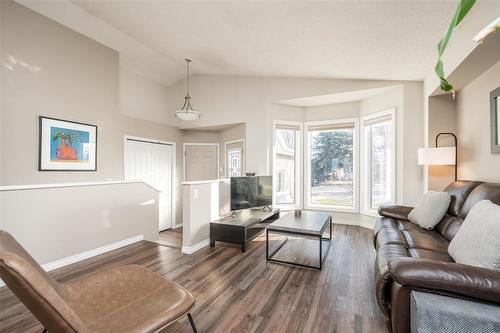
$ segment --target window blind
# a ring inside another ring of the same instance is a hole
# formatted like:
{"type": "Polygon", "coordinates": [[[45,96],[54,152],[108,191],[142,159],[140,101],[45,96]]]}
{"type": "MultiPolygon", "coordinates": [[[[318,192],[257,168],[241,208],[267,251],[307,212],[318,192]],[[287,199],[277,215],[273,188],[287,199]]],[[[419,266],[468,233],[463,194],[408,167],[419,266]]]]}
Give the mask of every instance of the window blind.
{"type": "Polygon", "coordinates": [[[300,126],[299,125],[289,124],[276,124],[276,129],[289,130],[300,130],[300,126]]]}
{"type": "Polygon", "coordinates": [[[352,129],[355,127],[355,123],[349,122],[351,123],[335,123],[329,124],[307,125],[307,130],[310,131],[327,131],[331,130],[348,129],[352,129]]]}

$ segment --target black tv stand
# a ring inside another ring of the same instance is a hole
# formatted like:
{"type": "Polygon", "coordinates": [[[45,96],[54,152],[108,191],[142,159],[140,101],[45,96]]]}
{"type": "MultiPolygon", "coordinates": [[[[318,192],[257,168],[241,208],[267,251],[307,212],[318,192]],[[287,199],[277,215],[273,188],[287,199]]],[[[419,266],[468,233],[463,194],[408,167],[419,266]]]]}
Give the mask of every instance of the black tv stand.
{"type": "Polygon", "coordinates": [[[259,235],[270,224],[280,217],[280,210],[269,207],[270,211],[258,210],[243,210],[236,213],[236,216],[228,216],[210,223],[210,246],[214,247],[216,241],[231,243],[241,245],[241,252],[245,252],[249,242],[259,235]]]}

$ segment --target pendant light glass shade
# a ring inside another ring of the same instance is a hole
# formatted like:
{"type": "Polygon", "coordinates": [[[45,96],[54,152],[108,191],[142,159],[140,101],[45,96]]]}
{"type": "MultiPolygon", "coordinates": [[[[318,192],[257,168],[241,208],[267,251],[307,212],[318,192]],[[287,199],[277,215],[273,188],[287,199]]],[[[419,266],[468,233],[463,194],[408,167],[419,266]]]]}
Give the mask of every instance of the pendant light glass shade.
{"type": "Polygon", "coordinates": [[[199,119],[201,117],[201,113],[197,111],[194,110],[191,105],[190,100],[191,98],[189,94],[189,64],[191,60],[186,58],[187,73],[186,80],[186,94],[184,104],[181,109],[175,111],[175,117],[183,120],[187,120],[187,121],[199,119]]]}

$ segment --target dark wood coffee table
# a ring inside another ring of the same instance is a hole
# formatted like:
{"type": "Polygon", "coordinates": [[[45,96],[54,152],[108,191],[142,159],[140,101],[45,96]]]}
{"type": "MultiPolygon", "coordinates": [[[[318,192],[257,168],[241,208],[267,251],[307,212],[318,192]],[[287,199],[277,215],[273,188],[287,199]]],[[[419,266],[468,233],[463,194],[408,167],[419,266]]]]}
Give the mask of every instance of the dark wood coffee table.
{"type": "Polygon", "coordinates": [[[275,208],[270,210],[259,210],[251,209],[240,211],[237,216],[228,216],[210,223],[210,246],[214,247],[216,241],[231,243],[241,245],[241,252],[245,252],[249,242],[259,235],[262,232],[273,222],[280,217],[280,210],[275,208]]]}
{"type": "Polygon", "coordinates": [[[332,218],[330,214],[321,212],[309,211],[303,211],[301,216],[297,216],[292,212],[282,216],[277,220],[268,226],[266,230],[266,260],[273,262],[288,264],[297,266],[322,270],[323,264],[331,245],[332,233],[332,218]],[[288,240],[287,237],[270,255],[269,250],[269,234],[277,234],[304,237],[302,238],[317,239],[319,242],[319,264],[316,266],[303,264],[274,258],[276,254],[288,240]],[[323,256],[323,241],[328,241],[328,246],[323,256]],[[322,237],[329,225],[329,238],[322,237]]]}

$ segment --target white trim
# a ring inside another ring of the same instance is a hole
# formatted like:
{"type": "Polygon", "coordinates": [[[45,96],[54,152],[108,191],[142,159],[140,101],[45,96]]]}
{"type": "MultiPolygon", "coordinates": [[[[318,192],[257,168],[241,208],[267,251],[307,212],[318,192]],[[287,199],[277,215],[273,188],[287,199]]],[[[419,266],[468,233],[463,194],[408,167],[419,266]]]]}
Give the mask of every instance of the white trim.
{"type": "Polygon", "coordinates": [[[335,211],[342,212],[359,213],[359,204],[360,200],[359,189],[359,151],[360,147],[359,132],[359,118],[346,118],[340,119],[304,122],[304,202],[304,208],[314,210],[335,211]],[[309,132],[308,127],[311,125],[328,125],[330,124],[354,124],[353,151],[353,207],[335,206],[312,204],[310,202],[310,178],[311,158],[309,146],[309,132]]]}
{"type": "Polygon", "coordinates": [[[186,180],[186,176],[185,178],[186,172],[186,165],[185,161],[186,155],[186,146],[192,145],[193,146],[210,146],[212,145],[217,146],[217,179],[220,178],[220,147],[219,143],[183,143],[183,178],[182,178],[185,183],[186,180]]]}
{"type": "MultiPolygon", "coordinates": [[[[177,173],[177,164],[176,157],[177,147],[176,142],[167,141],[155,139],[133,136],[128,135],[124,135],[124,143],[123,148],[125,151],[125,146],[127,139],[145,141],[143,142],[157,143],[161,144],[170,145],[173,147],[172,158],[172,171],[171,178],[172,176],[171,193],[171,213],[172,229],[182,226],[182,223],[177,225],[176,216],[176,212],[177,190],[177,181],[176,177],[177,173]]],[[[125,154],[123,154],[123,172],[125,175],[125,154]]]]}
{"type": "Polygon", "coordinates": [[[225,168],[224,172],[225,176],[229,178],[228,174],[227,159],[227,145],[241,142],[242,144],[241,159],[240,164],[241,162],[241,171],[240,176],[244,176],[246,169],[246,143],[245,138],[241,138],[241,139],[232,140],[230,141],[224,142],[224,150],[223,154],[224,158],[224,164],[225,168]]]}
{"type": "Polygon", "coordinates": [[[140,181],[103,181],[99,182],[88,182],[66,183],[44,184],[23,185],[5,186],[0,186],[0,192],[15,191],[30,190],[47,189],[56,188],[79,187],[90,186],[111,185],[128,184],[137,183],[141,183],[145,185],[158,192],[158,190],[152,186],[144,182],[140,181]]]}
{"type": "Polygon", "coordinates": [[[209,245],[210,241],[209,239],[206,239],[192,246],[183,246],[181,250],[181,252],[187,254],[191,254],[209,245]]]}
{"type": "Polygon", "coordinates": [[[277,205],[275,201],[275,193],[276,187],[273,183],[273,206],[285,210],[301,209],[303,206],[303,169],[303,152],[304,124],[303,122],[291,121],[273,120],[272,135],[272,168],[273,182],[274,182],[276,171],[276,131],[278,126],[281,125],[298,126],[298,138],[295,149],[295,173],[294,190],[295,202],[292,204],[277,205]]]}
{"type": "Polygon", "coordinates": [[[370,162],[371,148],[371,144],[366,140],[370,139],[366,136],[365,129],[366,131],[365,122],[385,117],[390,116],[391,120],[392,142],[392,166],[392,177],[391,192],[392,202],[397,202],[396,195],[397,165],[397,116],[396,107],[388,109],[367,115],[360,118],[361,148],[361,158],[360,162],[361,178],[361,192],[365,194],[361,198],[361,213],[370,216],[378,216],[377,211],[371,207],[371,167],[366,163],[370,162]]]}
{"type": "Polygon", "coordinates": [[[228,182],[231,180],[226,178],[224,179],[205,180],[197,181],[191,181],[181,182],[181,185],[193,185],[204,184],[217,183],[228,182]]]}
{"type": "MultiPolygon", "coordinates": [[[[86,259],[112,251],[141,241],[144,239],[144,235],[138,235],[100,247],[95,249],[82,252],[81,253],[41,265],[44,270],[48,272],[62,267],[82,261],[86,259]]],[[[0,278],[0,287],[4,285],[0,278]]]]}

